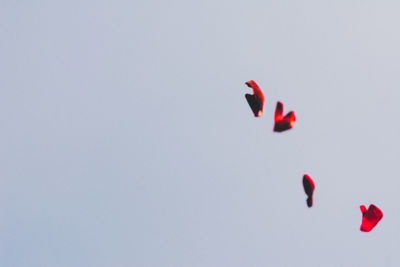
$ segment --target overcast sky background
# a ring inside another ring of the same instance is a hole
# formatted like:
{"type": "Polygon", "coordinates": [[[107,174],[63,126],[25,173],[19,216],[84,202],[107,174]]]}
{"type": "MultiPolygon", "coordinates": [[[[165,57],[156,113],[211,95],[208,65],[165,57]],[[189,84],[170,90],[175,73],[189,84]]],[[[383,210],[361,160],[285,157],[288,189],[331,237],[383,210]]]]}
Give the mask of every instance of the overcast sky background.
{"type": "Polygon", "coordinates": [[[400,60],[399,1],[353,0],[321,1],[317,0],[229,1],[122,1],[51,1],[1,0],[0,9],[0,267],[145,267],[338,266],[399,266],[400,220],[399,168],[400,60]],[[258,83],[266,95],[265,116],[255,119],[243,95],[252,91],[243,84],[252,78],[258,83]],[[384,218],[371,233],[360,233],[361,213],[358,205],[374,203],[384,211],[384,218]],[[293,129],[283,133],[273,133],[273,114],[277,100],[284,103],[285,112],[295,110],[298,121],[293,129]],[[316,184],[314,208],[308,209],[301,181],[304,173],[310,173],[316,184]]]}

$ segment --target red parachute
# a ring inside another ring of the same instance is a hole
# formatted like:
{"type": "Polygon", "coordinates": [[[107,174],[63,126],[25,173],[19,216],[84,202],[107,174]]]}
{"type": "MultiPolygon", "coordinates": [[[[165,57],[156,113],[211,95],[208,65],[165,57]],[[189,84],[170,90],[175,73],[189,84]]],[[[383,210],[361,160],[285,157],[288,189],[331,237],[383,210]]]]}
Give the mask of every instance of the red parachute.
{"type": "Polygon", "coordinates": [[[258,117],[263,115],[264,95],[262,91],[256,83],[255,81],[251,80],[245,83],[245,84],[253,89],[253,95],[249,94],[246,94],[245,97],[253,112],[255,117],[258,117]]]}
{"type": "Polygon", "coordinates": [[[313,193],[315,188],[315,184],[314,182],[308,174],[305,174],[303,177],[303,184],[304,190],[308,198],[307,199],[307,205],[308,207],[312,207],[313,203],[313,193]]]}
{"type": "Polygon", "coordinates": [[[277,102],[277,104],[275,112],[275,122],[274,131],[277,132],[282,132],[286,130],[291,129],[294,125],[296,119],[294,111],[290,111],[286,116],[283,116],[283,105],[281,102],[277,102]]]}
{"type": "Polygon", "coordinates": [[[372,230],[381,219],[382,219],[383,215],[382,211],[377,207],[375,205],[371,204],[367,210],[365,206],[363,205],[360,206],[361,211],[363,216],[362,218],[362,222],[360,228],[360,230],[364,232],[368,232],[372,230]]]}

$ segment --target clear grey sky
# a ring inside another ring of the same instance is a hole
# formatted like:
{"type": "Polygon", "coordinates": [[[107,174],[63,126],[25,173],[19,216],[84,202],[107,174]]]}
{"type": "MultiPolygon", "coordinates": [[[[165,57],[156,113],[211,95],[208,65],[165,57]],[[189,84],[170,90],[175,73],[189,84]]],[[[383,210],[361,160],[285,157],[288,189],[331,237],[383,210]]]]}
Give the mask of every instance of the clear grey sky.
{"type": "Polygon", "coordinates": [[[0,267],[155,267],[374,266],[400,266],[398,251],[400,240],[399,150],[400,46],[399,1],[353,0],[323,1],[318,0],[230,1],[103,1],[1,0],[0,9],[0,267]],[[243,95],[251,91],[243,83],[253,78],[263,90],[266,97],[264,117],[255,119],[243,95]],[[294,129],[280,134],[273,133],[273,111],[278,100],[285,104],[285,111],[296,110],[297,122],[294,129]],[[359,232],[361,214],[358,205],[374,203],[384,211],[384,218],[371,233],[359,232]],[[309,173],[316,182],[315,207],[307,209],[301,181],[303,173],[309,173]]]}

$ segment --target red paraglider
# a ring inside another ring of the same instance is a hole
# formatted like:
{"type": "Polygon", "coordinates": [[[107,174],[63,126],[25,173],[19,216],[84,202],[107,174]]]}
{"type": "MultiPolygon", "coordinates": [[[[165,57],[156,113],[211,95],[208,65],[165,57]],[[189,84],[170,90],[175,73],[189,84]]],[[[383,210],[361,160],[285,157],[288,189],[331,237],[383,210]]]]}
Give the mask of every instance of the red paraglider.
{"type": "Polygon", "coordinates": [[[363,205],[360,206],[361,211],[363,216],[362,218],[362,222],[360,228],[360,230],[364,232],[368,232],[372,230],[381,219],[382,219],[383,215],[382,211],[377,207],[375,205],[371,204],[367,210],[365,206],[363,205]]]}
{"type": "Polygon", "coordinates": [[[294,111],[290,111],[286,116],[283,116],[283,105],[281,102],[277,102],[277,104],[275,112],[275,122],[274,131],[277,132],[282,132],[286,130],[291,129],[294,125],[296,119],[294,111]]]}
{"type": "Polygon", "coordinates": [[[303,184],[304,190],[308,198],[307,199],[307,205],[308,207],[312,207],[313,203],[313,193],[315,188],[315,184],[314,182],[308,174],[305,174],[303,177],[303,184]]]}
{"type": "Polygon", "coordinates": [[[255,81],[251,80],[247,82],[246,83],[247,86],[252,88],[254,95],[248,94],[245,95],[247,101],[251,108],[253,112],[255,117],[258,117],[263,115],[264,95],[262,91],[256,83],[255,81]]]}

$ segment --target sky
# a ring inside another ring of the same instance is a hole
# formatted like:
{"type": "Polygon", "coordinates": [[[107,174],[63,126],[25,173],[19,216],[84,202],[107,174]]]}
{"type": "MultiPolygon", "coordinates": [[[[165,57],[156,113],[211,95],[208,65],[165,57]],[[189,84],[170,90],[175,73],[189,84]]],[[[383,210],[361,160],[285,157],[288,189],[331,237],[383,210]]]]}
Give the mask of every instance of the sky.
{"type": "Polygon", "coordinates": [[[393,1],[357,0],[319,1],[315,0],[183,1],[127,1],[122,0],[20,1],[1,0],[0,5],[0,206],[0,267],[165,267],[358,266],[399,266],[400,223],[398,161],[400,148],[398,116],[400,92],[400,36],[398,32],[400,3],[393,1]],[[255,119],[243,95],[252,91],[243,83],[254,79],[265,93],[264,117],[255,119]],[[273,115],[277,101],[282,101],[286,112],[294,109],[297,119],[295,128],[283,133],[273,133],[273,115]],[[358,206],[372,203],[382,209],[384,217],[370,233],[360,232],[361,214],[358,206]],[[316,182],[313,207],[308,209],[301,179],[307,172],[316,182]]]}

